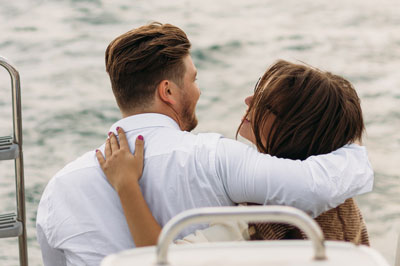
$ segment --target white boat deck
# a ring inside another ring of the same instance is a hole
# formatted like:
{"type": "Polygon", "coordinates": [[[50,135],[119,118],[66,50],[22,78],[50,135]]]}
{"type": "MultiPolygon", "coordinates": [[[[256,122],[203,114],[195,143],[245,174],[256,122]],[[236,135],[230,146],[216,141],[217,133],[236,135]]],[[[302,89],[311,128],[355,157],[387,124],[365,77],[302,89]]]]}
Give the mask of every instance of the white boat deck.
{"type": "MultiPolygon", "coordinates": [[[[314,252],[310,241],[298,240],[285,240],[283,241],[259,241],[237,242],[226,242],[188,245],[176,245],[170,247],[169,256],[169,261],[171,266],[224,266],[228,265],[233,266],[254,266],[258,265],[295,266],[309,266],[313,265],[334,266],[353,266],[357,265],[368,266],[390,266],[380,254],[373,249],[365,246],[357,246],[350,243],[334,241],[325,241],[327,260],[314,260],[314,252]]],[[[146,247],[133,249],[109,256],[104,259],[101,266],[107,266],[156,265],[156,247],[146,247]]]]}

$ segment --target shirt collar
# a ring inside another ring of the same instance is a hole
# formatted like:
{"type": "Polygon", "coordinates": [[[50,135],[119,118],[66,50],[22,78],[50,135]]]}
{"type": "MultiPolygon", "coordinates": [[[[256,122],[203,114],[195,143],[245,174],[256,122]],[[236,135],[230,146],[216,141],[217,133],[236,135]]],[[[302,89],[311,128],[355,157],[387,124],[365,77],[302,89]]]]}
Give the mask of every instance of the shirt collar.
{"type": "Polygon", "coordinates": [[[156,113],[142,113],[144,114],[133,115],[122,119],[118,121],[112,125],[109,131],[117,135],[116,128],[121,127],[126,132],[138,129],[146,128],[151,127],[167,127],[172,128],[177,130],[181,130],[178,124],[173,119],[168,116],[162,114],[156,113]]]}

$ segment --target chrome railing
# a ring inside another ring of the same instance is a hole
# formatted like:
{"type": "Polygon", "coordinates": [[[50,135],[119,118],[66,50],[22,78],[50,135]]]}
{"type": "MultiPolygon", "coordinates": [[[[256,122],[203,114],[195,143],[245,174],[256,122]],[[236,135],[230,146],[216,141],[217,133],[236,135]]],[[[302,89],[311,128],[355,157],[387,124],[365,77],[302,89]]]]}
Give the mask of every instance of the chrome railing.
{"type": "Polygon", "coordinates": [[[397,246],[396,253],[395,262],[394,266],[400,266],[400,235],[399,233],[397,246]]]}
{"type": "Polygon", "coordinates": [[[22,146],[23,142],[22,133],[22,125],[21,102],[20,77],[18,71],[4,58],[0,56],[0,65],[4,67],[9,73],[11,78],[12,94],[13,120],[13,142],[18,145],[18,155],[15,161],[16,190],[17,212],[17,220],[21,222],[23,226],[22,233],[19,237],[19,248],[20,266],[28,266],[27,245],[26,220],[25,199],[23,156],[23,151],[22,146]]]}
{"type": "Polygon", "coordinates": [[[169,247],[173,240],[180,231],[189,225],[201,223],[214,222],[234,221],[257,222],[287,223],[296,226],[303,231],[312,242],[315,254],[314,257],[315,260],[322,260],[326,259],[323,233],[318,224],[309,216],[305,213],[293,207],[279,206],[254,206],[245,208],[237,207],[226,207],[204,208],[189,210],[182,213],[174,217],[165,225],[160,234],[157,246],[157,265],[168,265],[168,253],[169,247]]]}

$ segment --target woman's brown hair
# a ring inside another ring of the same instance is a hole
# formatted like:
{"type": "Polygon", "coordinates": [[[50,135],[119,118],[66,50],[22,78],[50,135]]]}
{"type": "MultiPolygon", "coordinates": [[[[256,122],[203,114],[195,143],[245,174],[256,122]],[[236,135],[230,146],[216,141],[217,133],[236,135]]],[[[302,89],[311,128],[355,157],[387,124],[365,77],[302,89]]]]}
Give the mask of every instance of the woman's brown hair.
{"type": "Polygon", "coordinates": [[[251,119],[257,147],[260,152],[267,153],[278,157],[294,159],[304,159],[312,155],[328,153],[354,141],[361,140],[364,126],[359,97],[350,82],[339,76],[304,65],[294,64],[280,59],[266,71],[255,89],[253,100],[249,107],[247,115],[251,119]],[[268,120],[271,125],[265,131],[268,120]]]}

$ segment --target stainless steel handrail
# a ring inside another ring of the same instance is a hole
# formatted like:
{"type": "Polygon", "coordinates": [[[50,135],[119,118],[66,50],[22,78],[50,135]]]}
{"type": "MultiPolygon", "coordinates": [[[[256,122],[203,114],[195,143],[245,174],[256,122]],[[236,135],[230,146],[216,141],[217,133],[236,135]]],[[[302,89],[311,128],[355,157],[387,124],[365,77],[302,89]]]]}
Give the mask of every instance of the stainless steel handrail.
{"type": "Polygon", "coordinates": [[[282,206],[253,206],[251,207],[224,207],[206,208],[194,209],[183,212],[171,219],[163,228],[158,239],[157,250],[157,265],[168,265],[168,249],[174,238],[182,229],[189,225],[198,223],[231,221],[262,222],[285,223],[291,224],[296,226],[303,231],[312,242],[315,254],[314,260],[322,260],[326,259],[323,233],[318,224],[312,218],[302,211],[292,207],[282,206]]]}
{"type": "Polygon", "coordinates": [[[12,94],[13,120],[13,135],[14,141],[19,147],[19,156],[15,160],[16,189],[17,213],[17,219],[22,223],[23,227],[23,231],[19,239],[19,248],[20,266],[27,266],[28,264],[27,244],[26,221],[25,198],[25,193],[23,159],[23,151],[22,146],[23,142],[22,133],[22,122],[21,101],[20,78],[18,71],[8,62],[8,60],[0,56],[0,65],[4,67],[8,72],[11,78],[12,94]]]}
{"type": "Polygon", "coordinates": [[[397,247],[396,251],[395,260],[394,266],[400,266],[400,235],[399,233],[397,247]]]}

